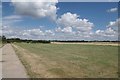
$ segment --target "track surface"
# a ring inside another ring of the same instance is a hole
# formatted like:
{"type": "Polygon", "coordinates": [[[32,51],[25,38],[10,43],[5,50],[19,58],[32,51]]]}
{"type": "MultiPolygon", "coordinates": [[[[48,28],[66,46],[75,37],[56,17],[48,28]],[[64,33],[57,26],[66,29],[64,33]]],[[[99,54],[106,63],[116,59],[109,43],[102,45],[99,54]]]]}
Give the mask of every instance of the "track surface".
{"type": "Polygon", "coordinates": [[[12,46],[10,45],[12,44],[6,44],[2,49],[2,61],[0,61],[0,65],[2,62],[2,78],[28,78],[28,76],[24,67],[17,56],[12,46]]]}

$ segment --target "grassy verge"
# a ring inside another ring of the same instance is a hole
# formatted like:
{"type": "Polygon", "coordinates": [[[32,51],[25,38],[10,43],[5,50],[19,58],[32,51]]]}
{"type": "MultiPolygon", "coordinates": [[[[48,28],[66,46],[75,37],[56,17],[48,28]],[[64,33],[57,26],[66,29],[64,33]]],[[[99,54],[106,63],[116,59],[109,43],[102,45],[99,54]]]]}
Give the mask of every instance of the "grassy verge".
{"type": "Polygon", "coordinates": [[[32,77],[38,78],[39,77],[45,77],[45,78],[50,77],[54,77],[71,78],[75,77],[86,78],[84,77],[93,78],[104,78],[109,77],[113,78],[114,77],[118,77],[118,47],[116,46],[110,46],[90,45],[72,44],[38,44],[18,43],[14,43],[19,47],[15,48],[16,52],[18,55],[22,62],[25,66],[27,70],[29,75],[32,77]]]}
{"type": "Polygon", "coordinates": [[[17,47],[12,45],[12,46],[14,49],[16,53],[19,58],[19,59],[22,63],[26,69],[27,71],[28,77],[29,75],[31,79],[32,76],[34,78],[32,75],[31,69],[30,71],[29,68],[30,67],[28,62],[27,64],[27,62],[24,58],[23,56],[25,56],[20,53],[24,53],[18,49],[17,48],[17,47]]]}
{"type": "Polygon", "coordinates": [[[3,45],[1,40],[0,43],[0,47],[4,46],[3,45]]]}
{"type": "Polygon", "coordinates": [[[0,48],[4,46],[6,43],[7,42],[2,42],[0,39],[0,48]]]}

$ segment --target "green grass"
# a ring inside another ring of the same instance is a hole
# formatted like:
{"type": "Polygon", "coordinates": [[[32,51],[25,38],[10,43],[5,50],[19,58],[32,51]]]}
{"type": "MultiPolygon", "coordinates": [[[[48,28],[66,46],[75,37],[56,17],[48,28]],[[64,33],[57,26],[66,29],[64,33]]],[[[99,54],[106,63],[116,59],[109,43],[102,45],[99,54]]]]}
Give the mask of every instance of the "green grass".
{"type": "Polygon", "coordinates": [[[0,47],[4,46],[3,45],[1,39],[0,42],[0,47]]]}
{"type": "MultiPolygon", "coordinates": [[[[38,44],[30,43],[32,44],[24,43],[14,43],[17,45],[27,50],[33,54],[37,55],[39,57],[43,57],[45,61],[42,64],[46,67],[47,71],[53,74],[59,75],[61,77],[95,77],[99,78],[97,77],[118,77],[118,47],[116,46],[106,46],[90,45],[72,44],[38,44]]],[[[36,59],[39,65],[40,63],[41,65],[40,59],[36,59]]],[[[37,66],[37,63],[36,65],[33,66],[37,66]]],[[[35,75],[34,73],[33,75],[35,75]]]]}

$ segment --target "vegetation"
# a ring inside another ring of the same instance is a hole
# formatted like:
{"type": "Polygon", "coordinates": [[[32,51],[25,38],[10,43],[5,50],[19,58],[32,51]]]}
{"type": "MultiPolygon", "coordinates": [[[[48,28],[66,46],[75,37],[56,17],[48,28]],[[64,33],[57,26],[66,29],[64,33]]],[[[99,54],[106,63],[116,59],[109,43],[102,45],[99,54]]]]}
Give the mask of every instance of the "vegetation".
{"type": "Polygon", "coordinates": [[[7,41],[6,37],[4,36],[0,36],[0,47],[2,47],[7,41]]]}
{"type": "Polygon", "coordinates": [[[25,39],[25,40],[17,38],[10,38],[12,39],[7,39],[8,44],[9,43],[17,42],[21,43],[20,42],[33,43],[50,43],[50,41],[48,40],[29,40],[25,39]]]}
{"type": "Polygon", "coordinates": [[[30,40],[26,39],[14,38],[7,38],[4,36],[0,36],[1,39],[3,43],[10,43],[19,42],[20,44],[20,42],[33,43],[46,43],[57,42],[61,42],[70,43],[68,42],[72,43],[75,42],[75,43],[79,42],[77,43],[82,42],[83,44],[83,42],[87,43],[88,42],[111,42],[118,43],[120,41],[107,41],[109,40],[104,41],[100,41],[96,40],[92,41],[78,40],[30,40]]]}
{"type": "Polygon", "coordinates": [[[43,77],[41,78],[54,77],[71,78],[78,77],[82,78],[86,77],[91,78],[89,77],[96,78],[101,78],[110,77],[108,78],[118,77],[118,47],[116,46],[106,46],[90,45],[72,44],[39,44],[29,43],[31,44],[25,43],[16,43],[15,42],[14,47],[20,59],[23,63],[25,66],[30,77],[34,77],[36,78],[43,77]]]}
{"type": "Polygon", "coordinates": [[[0,36],[0,48],[2,45],[2,38],[0,36]]]}

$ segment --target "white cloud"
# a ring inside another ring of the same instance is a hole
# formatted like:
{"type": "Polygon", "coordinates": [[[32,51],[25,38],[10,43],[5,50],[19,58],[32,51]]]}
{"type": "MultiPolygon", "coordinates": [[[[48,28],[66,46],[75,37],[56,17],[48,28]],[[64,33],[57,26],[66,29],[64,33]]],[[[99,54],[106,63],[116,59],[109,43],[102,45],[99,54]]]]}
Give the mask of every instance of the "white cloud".
{"type": "Polygon", "coordinates": [[[118,33],[114,30],[111,28],[110,27],[105,30],[97,30],[95,33],[91,31],[92,32],[84,32],[78,31],[74,32],[76,31],[71,31],[71,27],[66,27],[63,29],[58,28],[60,29],[60,34],[58,31],[54,32],[54,30],[43,30],[38,28],[30,29],[22,30],[21,28],[21,30],[16,28],[16,29],[9,26],[3,26],[2,31],[3,31],[3,35],[4,35],[8,38],[12,38],[16,37],[24,39],[50,39],[54,40],[52,39],[67,40],[97,40],[95,39],[100,40],[100,39],[103,40],[117,40],[118,36],[118,33]],[[62,33],[61,31],[62,29],[62,33]]]}
{"type": "Polygon", "coordinates": [[[54,30],[56,31],[56,35],[58,35],[57,38],[58,38],[61,39],[59,38],[70,40],[77,40],[90,39],[93,34],[92,29],[93,31],[94,24],[87,19],[81,19],[79,15],[70,13],[71,12],[68,12],[62,15],[57,20],[57,25],[58,27],[54,30]]]}
{"type": "Polygon", "coordinates": [[[118,27],[119,24],[120,26],[120,18],[118,19],[115,20],[117,21],[110,21],[108,25],[106,26],[109,27],[118,27]]]}
{"type": "Polygon", "coordinates": [[[107,37],[116,37],[117,36],[117,32],[115,31],[111,28],[107,28],[106,30],[98,30],[95,32],[100,38],[100,36],[107,37]]]}
{"type": "Polygon", "coordinates": [[[53,31],[49,30],[45,30],[45,35],[49,35],[47,36],[51,35],[55,35],[55,33],[53,31]]]}
{"type": "Polygon", "coordinates": [[[11,15],[7,16],[4,16],[2,19],[2,23],[4,26],[9,25],[16,24],[14,23],[23,21],[22,17],[18,15],[11,15]]]}
{"type": "Polygon", "coordinates": [[[58,0],[10,0],[13,2],[58,2],[58,0]]]}
{"type": "Polygon", "coordinates": [[[72,32],[72,27],[64,27],[62,30],[59,26],[56,30],[56,32],[60,32],[67,33],[72,33],[73,31],[72,32]]]}
{"type": "Polygon", "coordinates": [[[112,8],[108,10],[106,11],[108,12],[117,12],[118,10],[118,8],[112,8]]]}
{"type": "Polygon", "coordinates": [[[2,34],[6,36],[8,38],[12,38],[16,37],[24,39],[43,39],[41,38],[46,39],[46,37],[47,37],[51,36],[49,37],[54,36],[54,32],[50,30],[45,30],[45,31],[38,28],[30,29],[26,29],[26,30],[14,28],[10,26],[3,26],[1,31],[0,29],[0,34],[2,34]]]}
{"type": "Polygon", "coordinates": [[[1,28],[2,32],[1,34],[6,36],[7,37],[11,36],[16,35],[17,31],[15,31],[12,27],[8,26],[2,26],[2,30],[1,28]]]}
{"type": "Polygon", "coordinates": [[[82,32],[91,32],[91,31],[94,26],[94,24],[90,22],[86,19],[81,19],[80,20],[79,15],[70,13],[70,12],[64,14],[59,18],[58,18],[57,22],[58,26],[61,26],[57,28],[56,31],[59,32],[67,32],[71,33],[69,32],[74,33],[74,31],[77,32],[77,31],[82,32]]]}
{"type": "Polygon", "coordinates": [[[108,26],[107,26],[105,30],[96,30],[94,33],[93,30],[94,24],[90,22],[88,21],[90,20],[85,19],[81,19],[80,20],[79,15],[70,13],[66,13],[64,14],[59,18],[58,17],[57,23],[59,27],[56,29],[56,32],[63,32],[65,33],[65,34],[63,34],[65,39],[73,38],[74,39],[81,39],[79,40],[83,39],[94,40],[98,39],[99,41],[99,39],[104,40],[117,40],[118,35],[118,31],[117,33],[116,29],[113,28],[113,26],[118,26],[119,20],[118,18],[116,21],[110,22],[108,26]],[[73,33],[72,35],[65,35],[67,34],[64,32],[68,32],[66,33],[68,34],[73,33]]]}
{"type": "Polygon", "coordinates": [[[96,37],[98,36],[103,38],[101,39],[107,39],[105,38],[112,40],[118,40],[119,30],[118,32],[119,27],[118,29],[119,26],[117,25],[120,25],[120,19],[116,19],[116,21],[110,21],[108,25],[107,25],[105,30],[96,30],[95,34],[93,34],[97,36],[96,37]]]}
{"type": "Polygon", "coordinates": [[[59,17],[57,23],[61,26],[62,26],[66,27],[71,26],[69,27],[74,26],[74,24],[75,24],[78,17],[80,17],[76,14],[73,14],[69,12],[66,13],[62,14],[64,15],[61,15],[60,19],[59,17]],[[72,22],[72,23],[71,24],[71,22],[72,22]]]}
{"type": "Polygon", "coordinates": [[[120,23],[120,18],[119,18],[114,21],[110,21],[108,25],[106,26],[109,28],[111,28],[118,33],[118,37],[120,34],[119,30],[120,32],[120,25],[119,27],[120,23]]]}
{"type": "Polygon", "coordinates": [[[64,32],[71,33],[72,31],[72,27],[66,27],[64,28],[63,28],[62,32],[64,32]]]}
{"type": "MultiPolygon", "coordinates": [[[[56,4],[58,1],[57,0],[53,0],[53,2],[45,2],[42,0],[40,0],[44,2],[36,2],[38,1],[31,2],[26,1],[28,0],[23,0],[26,2],[15,2],[15,0],[12,0],[13,5],[15,8],[16,12],[22,15],[31,16],[37,18],[42,18],[49,17],[54,20],[56,19],[57,15],[56,16],[57,9],[56,4]]],[[[51,0],[47,0],[49,1],[51,0]]]]}
{"type": "Polygon", "coordinates": [[[30,30],[25,30],[21,32],[23,36],[35,36],[44,35],[43,31],[42,31],[39,29],[28,29],[30,30]]]}
{"type": "MultiPolygon", "coordinates": [[[[92,40],[101,38],[101,40],[108,38],[109,39],[111,38],[116,39],[118,35],[118,32],[113,28],[116,27],[116,29],[119,23],[120,25],[120,19],[115,20],[117,21],[112,21],[108,24],[106,29],[104,30],[96,30],[94,33],[93,30],[94,24],[87,19],[82,18],[81,20],[80,15],[71,13],[69,12],[65,13],[58,18],[57,17],[57,13],[58,7],[57,9],[56,5],[58,2],[58,0],[23,0],[12,0],[12,4],[15,8],[16,13],[21,14],[19,15],[12,15],[3,17],[3,25],[9,25],[11,26],[3,26],[2,30],[4,35],[5,35],[9,38],[12,37],[16,37],[24,39],[55,39],[72,40],[84,40],[82,39],[88,40],[92,40]],[[15,30],[14,25],[12,28],[11,25],[11,24],[15,24],[15,23],[23,20],[22,17],[23,15],[37,18],[49,18],[55,20],[56,20],[57,26],[57,28],[49,30],[42,30],[46,27],[40,26],[39,28],[29,29],[22,29],[20,30],[16,28],[15,30]]],[[[107,11],[109,12],[115,12],[119,10],[116,8],[112,8],[107,11]]],[[[1,31],[0,34],[2,33],[1,31]]]]}
{"type": "Polygon", "coordinates": [[[17,19],[21,19],[23,17],[16,15],[9,15],[11,16],[7,16],[3,17],[3,20],[10,20],[17,19]]]}

